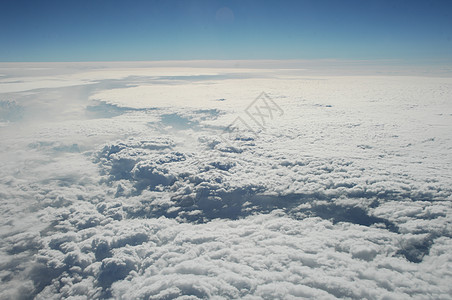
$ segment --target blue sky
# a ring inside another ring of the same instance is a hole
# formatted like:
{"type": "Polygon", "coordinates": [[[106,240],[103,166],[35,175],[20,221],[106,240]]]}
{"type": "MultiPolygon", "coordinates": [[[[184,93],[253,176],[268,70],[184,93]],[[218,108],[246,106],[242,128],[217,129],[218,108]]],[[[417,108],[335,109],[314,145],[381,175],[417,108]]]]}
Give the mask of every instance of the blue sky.
{"type": "Polygon", "coordinates": [[[0,61],[100,61],[135,60],[237,59],[391,59],[423,63],[452,63],[452,1],[445,0],[405,1],[326,0],[308,1],[256,1],[250,0],[230,1],[122,1],[104,0],[40,1],[2,0],[0,4],[0,61]]]}

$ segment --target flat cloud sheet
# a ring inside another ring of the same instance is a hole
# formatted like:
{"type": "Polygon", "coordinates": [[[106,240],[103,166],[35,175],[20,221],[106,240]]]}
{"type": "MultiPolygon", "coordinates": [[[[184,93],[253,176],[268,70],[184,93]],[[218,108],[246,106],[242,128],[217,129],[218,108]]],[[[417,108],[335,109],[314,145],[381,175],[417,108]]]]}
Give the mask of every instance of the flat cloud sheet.
{"type": "Polygon", "coordinates": [[[452,78],[445,76],[357,75],[348,69],[346,77],[339,71],[322,73],[314,69],[232,67],[222,64],[212,68],[205,61],[201,67],[139,63],[43,64],[0,64],[0,194],[1,200],[0,299],[82,299],[105,298],[130,299],[280,299],[305,298],[328,299],[342,298],[355,299],[448,299],[451,294],[452,241],[451,237],[452,163],[452,78]]]}

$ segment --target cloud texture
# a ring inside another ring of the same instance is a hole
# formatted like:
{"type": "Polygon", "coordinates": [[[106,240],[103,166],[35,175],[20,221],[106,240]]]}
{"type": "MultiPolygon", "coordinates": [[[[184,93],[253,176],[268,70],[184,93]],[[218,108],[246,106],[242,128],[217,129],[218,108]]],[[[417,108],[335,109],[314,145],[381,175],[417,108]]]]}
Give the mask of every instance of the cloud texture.
{"type": "Polygon", "coordinates": [[[224,69],[99,66],[93,64],[79,69],[72,66],[54,66],[41,75],[23,65],[2,70],[0,102],[0,188],[1,208],[0,279],[0,299],[90,299],[94,298],[141,299],[293,299],[297,298],[346,299],[447,299],[450,295],[452,188],[450,148],[452,82],[450,78],[391,76],[346,76],[320,75],[303,70],[224,69]],[[263,90],[282,111],[269,117],[272,110],[261,101],[251,108],[265,116],[265,126],[246,114],[247,109],[263,90]]]}

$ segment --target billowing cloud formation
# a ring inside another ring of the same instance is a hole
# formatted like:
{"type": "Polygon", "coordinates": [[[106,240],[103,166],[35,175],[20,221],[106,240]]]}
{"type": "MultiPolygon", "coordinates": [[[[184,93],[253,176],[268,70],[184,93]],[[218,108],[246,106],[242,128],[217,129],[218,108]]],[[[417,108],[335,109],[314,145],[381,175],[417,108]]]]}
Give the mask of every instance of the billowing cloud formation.
{"type": "Polygon", "coordinates": [[[452,83],[451,78],[309,76],[288,71],[279,71],[175,69],[173,78],[169,69],[154,69],[77,70],[55,69],[55,79],[46,73],[47,89],[26,91],[30,85],[26,70],[19,68],[10,76],[23,76],[24,86],[14,85],[14,92],[1,94],[0,196],[1,200],[0,289],[2,299],[114,298],[123,299],[200,299],[350,298],[355,299],[448,298],[450,294],[451,237],[450,130],[452,83]],[[264,90],[283,112],[271,115],[271,107],[255,99],[264,90]],[[264,127],[244,111],[251,106],[258,118],[266,118],[264,127]],[[229,125],[239,119],[232,132],[229,125]]]}

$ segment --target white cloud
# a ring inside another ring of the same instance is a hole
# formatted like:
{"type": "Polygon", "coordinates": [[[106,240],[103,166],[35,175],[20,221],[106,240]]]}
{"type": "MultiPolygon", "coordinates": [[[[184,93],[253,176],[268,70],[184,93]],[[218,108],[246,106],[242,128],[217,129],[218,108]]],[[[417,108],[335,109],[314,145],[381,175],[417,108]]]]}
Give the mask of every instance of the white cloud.
{"type": "Polygon", "coordinates": [[[449,285],[451,207],[449,114],[452,85],[451,78],[310,76],[265,70],[265,77],[253,70],[142,68],[88,66],[84,69],[62,69],[57,65],[48,70],[7,69],[0,85],[9,87],[7,80],[15,77],[49,88],[28,93],[0,93],[23,109],[23,118],[11,119],[11,104],[1,115],[6,120],[0,129],[0,190],[1,204],[0,285],[2,299],[35,297],[39,299],[66,298],[214,298],[272,299],[277,298],[426,298],[445,299],[451,292],[449,285]],[[267,120],[264,130],[247,117],[243,110],[264,90],[284,111],[284,115],[267,120]],[[239,115],[246,123],[231,142],[222,138],[223,129],[239,115]],[[41,85],[47,78],[60,76],[67,86],[78,81],[85,86],[62,88],[41,85]],[[49,112],[45,117],[31,118],[33,109],[49,112]]]}

